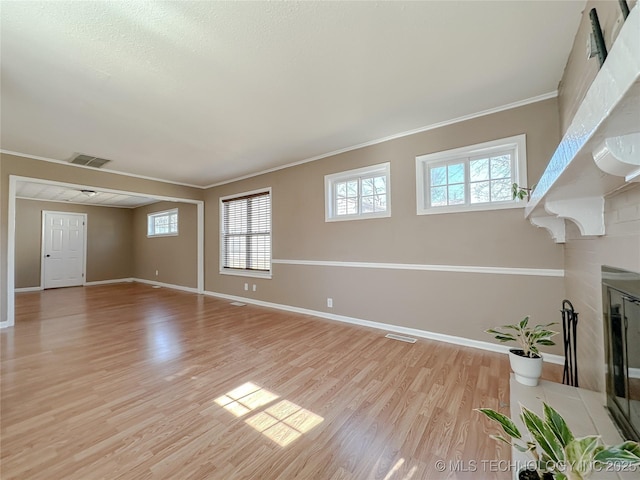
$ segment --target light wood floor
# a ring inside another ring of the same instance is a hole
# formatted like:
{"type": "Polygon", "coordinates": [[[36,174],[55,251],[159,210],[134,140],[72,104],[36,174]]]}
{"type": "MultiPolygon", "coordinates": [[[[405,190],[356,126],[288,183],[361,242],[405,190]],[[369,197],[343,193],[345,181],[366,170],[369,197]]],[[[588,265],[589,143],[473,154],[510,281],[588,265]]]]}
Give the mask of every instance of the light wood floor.
{"type": "MultiPolygon", "coordinates": [[[[510,472],[482,471],[482,460],[510,459],[510,451],[486,436],[496,430],[472,409],[482,406],[499,408],[507,414],[509,363],[506,356],[425,340],[412,345],[384,338],[384,332],[254,306],[235,307],[222,300],[137,284],[121,284],[17,294],[15,327],[1,332],[1,479],[13,479],[262,479],[344,479],[419,480],[435,478],[510,478],[510,472]],[[449,462],[477,462],[478,473],[453,472],[449,462]],[[437,460],[446,461],[444,473],[437,470],[437,460]]],[[[551,377],[562,373],[556,368],[551,377]]]]}

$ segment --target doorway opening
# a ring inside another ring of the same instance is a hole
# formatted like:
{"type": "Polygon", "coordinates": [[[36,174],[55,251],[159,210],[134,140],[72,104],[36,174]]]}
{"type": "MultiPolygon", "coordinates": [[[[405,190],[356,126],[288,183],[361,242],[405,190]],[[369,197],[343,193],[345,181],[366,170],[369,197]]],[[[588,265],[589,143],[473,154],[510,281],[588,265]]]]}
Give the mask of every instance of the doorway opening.
{"type": "MultiPolygon", "coordinates": [[[[88,198],[84,191],[96,191],[101,194],[96,197],[92,196],[91,201],[77,199],[79,204],[96,205],[96,201],[106,201],[103,206],[136,208],[136,206],[165,201],[183,204],[191,204],[196,206],[196,229],[196,253],[195,257],[196,285],[191,291],[199,293],[204,293],[204,201],[178,197],[174,197],[105,188],[93,185],[82,185],[45,179],[10,175],[9,180],[8,225],[7,264],[7,276],[5,284],[7,301],[6,308],[7,314],[6,321],[0,323],[0,328],[13,326],[15,322],[16,228],[16,199],[29,198],[34,199],[38,197],[18,195],[18,189],[26,184],[45,190],[50,189],[66,189],[88,198]],[[119,203],[109,205],[109,201],[119,203]]],[[[68,203],[70,199],[58,200],[59,202],[68,203]]],[[[43,288],[44,282],[41,281],[39,289],[43,288]]],[[[87,284],[85,274],[83,285],[87,284]]],[[[86,258],[85,256],[84,268],[86,268],[86,258]]]]}

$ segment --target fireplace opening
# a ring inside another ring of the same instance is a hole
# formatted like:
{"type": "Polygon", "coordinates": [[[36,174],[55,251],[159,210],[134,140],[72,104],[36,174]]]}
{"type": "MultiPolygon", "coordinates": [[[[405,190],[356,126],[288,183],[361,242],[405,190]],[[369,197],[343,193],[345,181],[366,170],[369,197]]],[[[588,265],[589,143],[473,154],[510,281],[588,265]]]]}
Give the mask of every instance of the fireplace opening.
{"type": "Polygon", "coordinates": [[[640,441],[640,274],[615,268],[602,266],[603,299],[605,332],[607,406],[625,439],[640,441]]]}

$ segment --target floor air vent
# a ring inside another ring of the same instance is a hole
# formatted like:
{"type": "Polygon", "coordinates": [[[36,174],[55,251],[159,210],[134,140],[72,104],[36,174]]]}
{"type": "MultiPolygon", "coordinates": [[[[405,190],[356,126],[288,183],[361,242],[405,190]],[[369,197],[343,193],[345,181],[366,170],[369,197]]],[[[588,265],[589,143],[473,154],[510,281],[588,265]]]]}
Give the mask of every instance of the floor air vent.
{"type": "Polygon", "coordinates": [[[111,160],[82,154],[78,154],[74,159],[72,159],[70,163],[80,165],[87,166],[95,168],[99,168],[103,167],[107,163],[111,161],[111,160]]]}
{"type": "Polygon", "coordinates": [[[388,338],[405,342],[410,343],[414,343],[416,342],[416,338],[409,337],[390,333],[390,334],[385,335],[385,338],[388,338]]]}

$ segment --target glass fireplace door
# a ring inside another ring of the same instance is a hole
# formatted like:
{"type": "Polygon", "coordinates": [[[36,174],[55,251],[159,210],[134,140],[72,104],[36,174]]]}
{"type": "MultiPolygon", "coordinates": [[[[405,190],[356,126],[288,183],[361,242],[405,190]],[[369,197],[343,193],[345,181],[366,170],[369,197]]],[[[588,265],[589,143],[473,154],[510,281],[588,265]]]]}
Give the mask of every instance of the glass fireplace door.
{"type": "Polygon", "coordinates": [[[613,289],[609,289],[609,293],[610,303],[609,307],[610,321],[610,332],[611,352],[609,358],[610,385],[609,383],[610,394],[620,410],[621,410],[625,417],[629,417],[629,402],[627,394],[628,389],[627,380],[627,347],[626,336],[628,323],[624,311],[625,304],[623,295],[619,292],[613,289]]]}
{"type": "Polygon", "coordinates": [[[638,339],[640,335],[640,300],[630,297],[624,297],[623,302],[626,331],[625,335],[627,339],[627,344],[626,349],[628,373],[627,391],[629,414],[630,421],[636,430],[640,430],[640,343],[638,339]]]}

